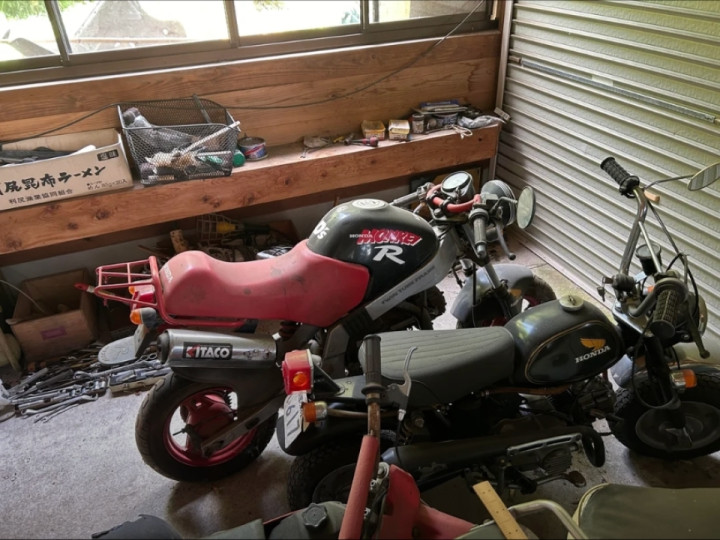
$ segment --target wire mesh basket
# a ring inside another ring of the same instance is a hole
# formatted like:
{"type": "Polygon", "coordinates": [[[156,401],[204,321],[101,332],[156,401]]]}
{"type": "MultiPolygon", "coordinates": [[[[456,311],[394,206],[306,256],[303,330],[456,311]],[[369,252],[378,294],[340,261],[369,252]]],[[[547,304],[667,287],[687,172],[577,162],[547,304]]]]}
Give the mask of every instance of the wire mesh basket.
{"type": "Polygon", "coordinates": [[[236,148],[239,125],[224,107],[210,100],[189,98],[185,99],[159,100],[128,103],[118,106],[118,112],[128,148],[132,158],[135,172],[143,184],[150,185],[159,183],[230,175],[233,167],[233,155],[236,148]]]}

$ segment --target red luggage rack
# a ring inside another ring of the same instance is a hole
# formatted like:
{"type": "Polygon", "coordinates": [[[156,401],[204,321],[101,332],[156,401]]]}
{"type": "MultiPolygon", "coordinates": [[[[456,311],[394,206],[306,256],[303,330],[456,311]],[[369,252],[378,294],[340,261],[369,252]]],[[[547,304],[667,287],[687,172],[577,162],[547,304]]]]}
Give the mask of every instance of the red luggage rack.
{"type": "Polygon", "coordinates": [[[154,256],[148,259],[100,266],[96,268],[97,283],[94,287],[86,286],[85,290],[103,299],[121,302],[136,307],[149,307],[160,311],[164,311],[160,305],[156,291],[161,291],[157,260],[154,256]],[[148,295],[130,291],[131,287],[140,288],[138,287],[152,286],[152,300],[148,300],[148,295]],[[124,295],[118,294],[119,291],[125,291],[124,295]]]}
{"type": "Polygon", "coordinates": [[[148,307],[157,310],[161,318],[169,324],[176,327],[197,326],[205,326],[235,328],[243,326],[249,320],[245,318],[179,318],[167,312],[163,300],[157,258],[152,256],[147,259],[143,260],[100,266],[96,268],[97,280],[97,285],[76,284],[77,288],[95,295],[107,302],[108,300],[122,302],[134,309],[142,307],[148,307]],[[131,287],[135,288],[134,292],[129,291],[131,287]],[[123,290],[124,296],[117,293],[123,290]],[[138,291],[141,287],[147,289],[138,291]]]}

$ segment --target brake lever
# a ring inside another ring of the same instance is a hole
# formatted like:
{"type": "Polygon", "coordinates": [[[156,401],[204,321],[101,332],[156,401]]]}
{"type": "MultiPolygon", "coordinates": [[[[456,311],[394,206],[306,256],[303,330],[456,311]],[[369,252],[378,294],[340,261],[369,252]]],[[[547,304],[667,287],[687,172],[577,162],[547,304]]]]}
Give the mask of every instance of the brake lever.
{"type": "Polygon", "coordinates": [[[495,222],[495,226],[497,233],[498,240],[502,248],[506,255],[509,260],[515,260],[516,254],[510,251],[506,243],[504,236],[504,229],[500,221],[495,222]]]}
{"type": "Polygon", "coordinates": [[[401,395],[399,406],[398,418],[401,422],[404,418],[409,398],[409,395],[412,384],[409,372],[409,363],[413,353],[417,350],[417,346],[413,346],[407,352],[403,369],[403,375],[404,381],[402,385],[395,385],[401,395]]]}

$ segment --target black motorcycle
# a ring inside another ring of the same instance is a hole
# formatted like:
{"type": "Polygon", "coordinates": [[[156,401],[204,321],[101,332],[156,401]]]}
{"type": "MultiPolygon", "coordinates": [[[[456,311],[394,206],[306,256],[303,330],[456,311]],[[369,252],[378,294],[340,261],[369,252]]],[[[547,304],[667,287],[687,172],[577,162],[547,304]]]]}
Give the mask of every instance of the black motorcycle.
{"type": "MultiPolygon", "coordinates": [[[[529,493],[542,483],[568,476],[573,451],[583,451],[592,465],[601,466],[606,458],[602,438],[592,426],[597,419],[606,419],[614,435],[626,446],[642,454],[671,459],[688,459],[720,450],[720,371],[714,366],[680,356],[677,344],[694,342],[701,357],[708,356],[701,337],[707,324],[707,311],[690,271],[688,261],[660,222],[675,253],[669,265],[662,267],[659,247],[651,242],[644,222],[651,205],[637,176],[630,175],[610,157],[600,165],[617,183],[621,194],[637,201],[638,209],[617,274],[602,279],[614,289],[613,322],[597,307],[572,294],[525,310],[502,326],[448,330],[380,333],[383,383],[389,389],[380,397],[380,405],[394,424],[384,434],[382,459],[411,473],[422,490],[462,473],[489,480],[500,491],[509,487],[529,493]],[[643,270],[634,276],[629,273],[633,255],[639,259],[643,270]],[[614,390],[606,373],[609,369],[620,389],[614,390]],[[403,401],[411,384],[414,391],[403,401]]],[[[290,507],[297,509],[314,502],[346,499],[366,418],[363,376],[332,379],[323,372],[321,360],[304,350],[286,355],[285,380],[297,392],[290,394],[277,426],[278,441],[286,452],[297,457],[291,467],[288,488],[290,507]]],[[[690,190],[702,189],[720,177],[720,163],[691,177],[690,190]]],[[[475,238],[483,238],[482,219],[476,221],[475,238]]]]}

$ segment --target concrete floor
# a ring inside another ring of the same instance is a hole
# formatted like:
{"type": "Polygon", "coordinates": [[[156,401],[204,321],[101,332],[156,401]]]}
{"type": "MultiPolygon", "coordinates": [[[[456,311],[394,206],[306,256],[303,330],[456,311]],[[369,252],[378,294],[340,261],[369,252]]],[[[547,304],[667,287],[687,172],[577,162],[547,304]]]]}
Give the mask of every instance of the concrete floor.
{"type": "MultiPolygon", "coordinates": [[[[96,401],[80,405],[46,422],[34,422],[32,417],[13,417],[2,423],[0,430],[0,494],[0,538],[84,538],[142,514],[152,514],[166,519],[185,537],[200,537],[259,518],[268,519],[286,513],[285,480],[291,459],[280,450],[275,440],[253,465],[232,477],[213,483],[197,484],[177,483],[158,474],[144,464],[135,446],[134,425],[137,411],[145,393],[112,396],[108,393],[96,401]]],[[[638,456],[628,451],[611,436],[605,438],[608,460],[602,468],[588,466],[580,456],[574,463],[587,480],[587,487],[578,488],[562,480],[543,486],[532,496],[510,496],[508,504],[532,498],[549,498],[559,503],[572,513],[580,497],[588,487],[602,482],[671,487],[720,487],[720,453],[690,461],[668,462],[638,456]]],[[[511,244],[518,252],[517,263],[529,265],[560,294],[571,291],[593,300],[530,250],[511,244]]],[[[464,487],[451,483],[424,497],[432,504],[471,517],[477,503],[464,487]]],[[[450,305],[458,287],[449,278],[443,285],[450,305]]],[[[454,327],[454,320],[446,313],[439,327],[454,327]]]]}

